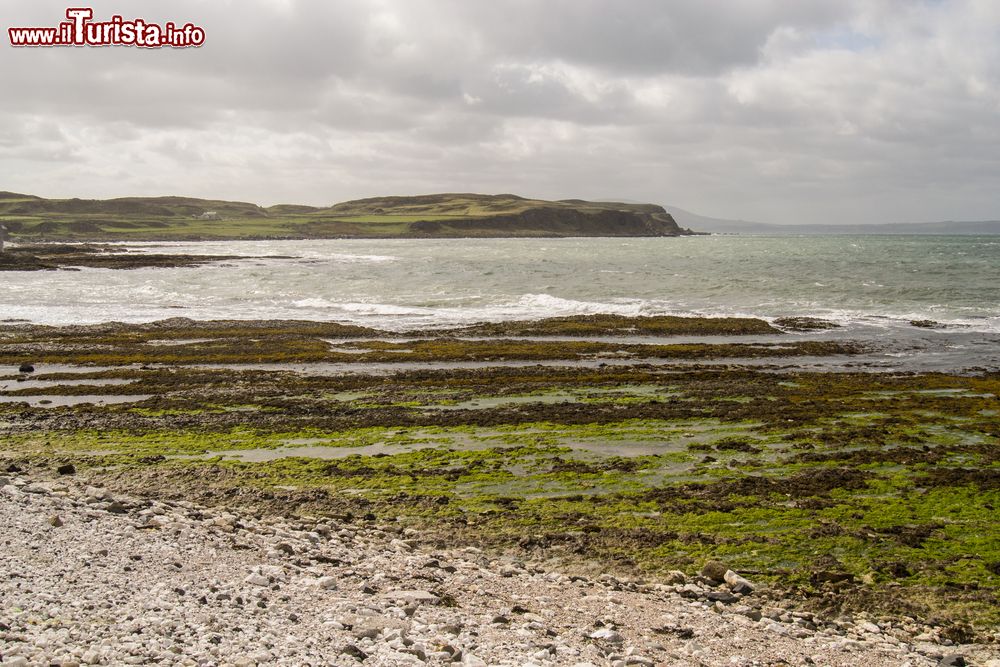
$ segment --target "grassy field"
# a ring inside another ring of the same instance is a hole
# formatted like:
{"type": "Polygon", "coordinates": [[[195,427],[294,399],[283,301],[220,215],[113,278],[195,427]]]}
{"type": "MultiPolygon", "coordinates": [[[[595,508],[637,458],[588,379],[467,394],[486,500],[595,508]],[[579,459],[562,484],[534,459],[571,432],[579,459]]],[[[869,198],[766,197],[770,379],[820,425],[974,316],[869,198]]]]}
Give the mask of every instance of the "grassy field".
{"type": "Polygon", "coordinates": [[[346,202],[323,208],[298,205],[278,205],[266,208],[249,203],[172,197],[130,198],[108,200],[44,199],[11,193],[0,193],[0,222],[8,228],[13,240],[69,240],[90,241],[113,240],[185,240],[189,239],[391,237],[626,235],[674,235],[678,230],[672,219],[659,206],[585,202],[579,200],[551,202],[506,195],[495,196],[460,194],[376,198],[346,202]]]}

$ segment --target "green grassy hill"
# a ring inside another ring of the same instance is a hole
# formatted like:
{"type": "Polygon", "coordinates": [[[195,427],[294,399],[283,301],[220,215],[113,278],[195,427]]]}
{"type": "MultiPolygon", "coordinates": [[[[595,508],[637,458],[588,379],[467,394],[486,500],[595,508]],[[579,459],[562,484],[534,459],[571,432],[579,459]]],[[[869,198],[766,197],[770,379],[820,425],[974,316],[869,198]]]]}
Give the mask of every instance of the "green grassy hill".
{"type": "Polygon", "coordinates": [[[92,241],[117,240],[201,240],[237,238],[377,238],[627,236],[676,236],[686,233],[660,205],[574,200],[550,201],[527,199],[514,195],[444,194],[404,197],[382,197],[343,202],[327,208],[287,204],[263,208],[256,204],[177,197],[124,198],[105,200],[51,199],[0,191],[0,223],[7,227],[13,240],[69,240],[92,241]]]}

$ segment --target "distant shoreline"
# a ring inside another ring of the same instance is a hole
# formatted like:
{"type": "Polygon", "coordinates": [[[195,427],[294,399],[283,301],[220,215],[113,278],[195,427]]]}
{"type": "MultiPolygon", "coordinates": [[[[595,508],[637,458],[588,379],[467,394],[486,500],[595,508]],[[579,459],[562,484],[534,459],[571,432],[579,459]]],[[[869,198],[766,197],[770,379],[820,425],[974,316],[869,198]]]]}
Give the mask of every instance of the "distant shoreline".
{"type": "Polygon", "coordinates": [[[279,205],[266,208],[250,203],[174,197],[147,197],[104,200],[50,199],[0,191],[0,220],[13,240],[36,241],[190,241],[245,239],[268,240],[317,239],[641,237],[674,237],[696,233],[682,228],[660,205],[574,200],[549,201],[524,198],[516,195],[444,194],[404,197],[386,197],[349,201],[324,208],[296,205],[279,205]]]}

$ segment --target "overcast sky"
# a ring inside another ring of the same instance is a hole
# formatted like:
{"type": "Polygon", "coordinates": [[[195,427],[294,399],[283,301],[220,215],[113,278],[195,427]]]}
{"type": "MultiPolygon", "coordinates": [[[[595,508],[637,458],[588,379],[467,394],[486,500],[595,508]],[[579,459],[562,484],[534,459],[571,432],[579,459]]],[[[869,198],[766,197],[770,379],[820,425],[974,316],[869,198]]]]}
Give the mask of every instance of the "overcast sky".
{"type": "Polygon", "coordinates": [[[95,17],[199,24],[208,38],[199,49],[75,48],[12,49],[5,33],[10,26],[53,26],[64,19],[67,0],[5,0],[0,15],[0,190],[83,198],[172,194],[276,203],[326,204],[366,196],[454,191],[509,192],[544,198],[623,198],[680,206],[701,214],[773,222],[883,222],[1000,218],[1000,3],[995,0],[174,0],[92,1],[95,17]]]}

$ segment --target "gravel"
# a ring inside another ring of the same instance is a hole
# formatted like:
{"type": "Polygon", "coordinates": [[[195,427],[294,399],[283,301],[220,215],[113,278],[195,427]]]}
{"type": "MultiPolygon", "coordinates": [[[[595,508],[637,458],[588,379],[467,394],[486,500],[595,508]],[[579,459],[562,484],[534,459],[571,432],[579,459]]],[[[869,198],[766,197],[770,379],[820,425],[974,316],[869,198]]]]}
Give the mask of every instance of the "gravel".
{"type": "Polygon", "coordinates": [[[864,619],[840,619],[834,624],[766,605],[755,597],[755,584],[728,572],[732,585],[674,572],[665,584],[646,585],[605,575],[595,578],[575,576],[469,548],[429,552],[404,531],[330,521],[258,517],[186,503],[135,499],[82,483],[81,476],[31,479],[22,473],[0,477],[0,665],[422,665],[707,665],[929,666],[960,658],[968,664],[1000,667],[995,646],[946,646],[922,625],[918,636],[864,619]]]}

